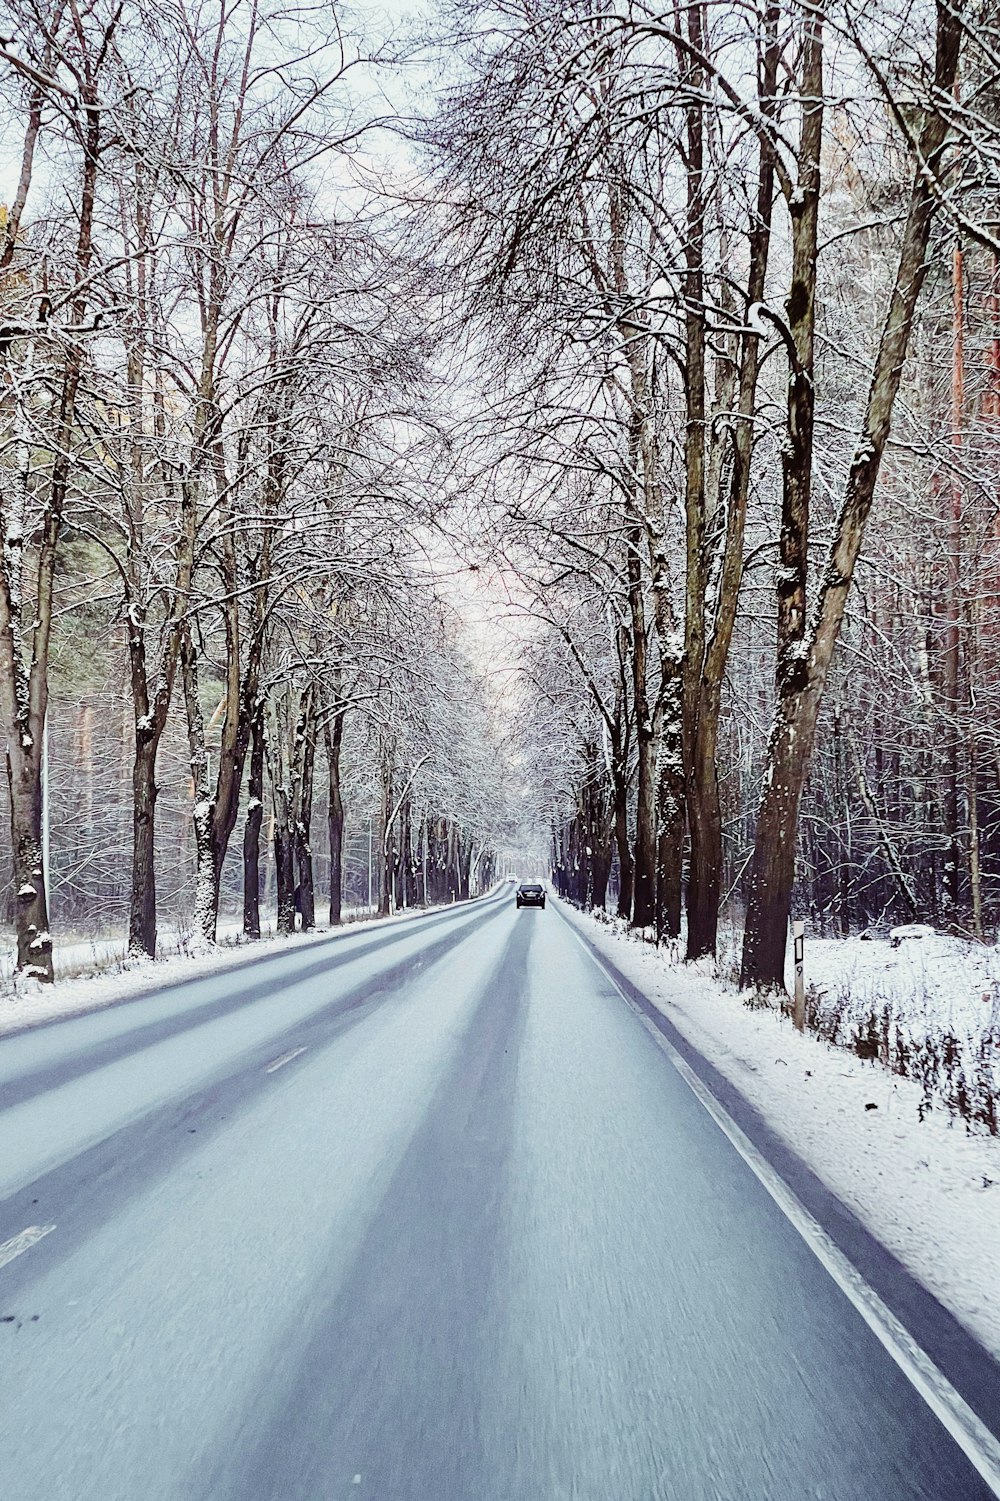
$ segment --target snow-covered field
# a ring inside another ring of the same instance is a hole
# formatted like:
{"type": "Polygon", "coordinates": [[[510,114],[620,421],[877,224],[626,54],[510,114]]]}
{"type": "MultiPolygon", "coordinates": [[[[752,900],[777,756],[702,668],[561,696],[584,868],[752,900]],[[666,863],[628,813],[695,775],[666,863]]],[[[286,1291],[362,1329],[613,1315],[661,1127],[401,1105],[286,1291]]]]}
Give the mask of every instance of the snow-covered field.
{"type": "MultiPolygon", "coordinates": [[[[806,981],[822,990],[850,992],[854,1011],[859,1014],[884,997],[892,1000],[900,1017],[917,1026],[926,1020],[961,1031],[981,1032],[985,1028],[1000,1029],[1000,948],[935,933],[928,929],[919,937],[902,937],[895,946],[888,938],[808,940],[806,951],[806,981]]],[[[790,987],[794,978],[789,965],[788,982],[790,987]]]]}
{"type": "MultiPolygon", "coordinates": [[[[713,1064],[732,1081],[807,1164],[871,1230],[999,1359],[1000,1349],[1000,1139],[969,1130],[942,1110],[922,1111],[922,1086],[808,1033],[799,1034],[778,1010],[749,1009],[736,991],[631,937],[613,921],[603,922],[562,905],[562,910],[713,1064]]],[[[904,1025],[917,1027],[923,1015],[977,1033],[978,1005],[986,1015],[982,1027],[997,1013],[980,998],[998,962],[994,951],[967,953],[936,937],[924,948],[852,941],[808,945],[809,980],[818,986],[854,986],[859,1016],[871,998],[896,995],[904,1025]],[[983,977],[978,998],[971,986],[983,977]]]]}
{"type": "Polygon", "coordinates": [[[922,1113],[943,1109],[975,1128],[996,1134],[1000,1128],[1000,949],[944,935],[918,924],[895,930],[896,938],[808,941],[806,961],[809,1024],[824,1039],[874,1058],[891,1070],[920,1083],[922,1113]]]}

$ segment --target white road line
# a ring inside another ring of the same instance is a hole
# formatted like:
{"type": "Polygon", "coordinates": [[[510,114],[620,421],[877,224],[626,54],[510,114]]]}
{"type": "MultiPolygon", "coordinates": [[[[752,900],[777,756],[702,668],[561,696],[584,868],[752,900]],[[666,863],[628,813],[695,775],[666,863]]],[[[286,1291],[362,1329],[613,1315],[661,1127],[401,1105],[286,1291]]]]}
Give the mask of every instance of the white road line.
{"type": "Polygon", "coordinates": [[[306,1051],[306,1047],[300,1047],[281,1056],[268,1065],[264,1071],[270,1074],[281,1068],[306,1051]]]}
{"type": "Polygon", "coordinates": [[[0,1245],[0,1269],[31,1248],[56,1228],[54,1224],[43,1226],[34,1226],[28,1227],[11,1239],[0,1245]]]}
{"type": "Polygon", "coordinates": [[[1000,1441],[977,1416],[917,1342],[886,1305],[709,1090],[670,1041],[632,1001],[593,949],[588,944],[565,917],[573,936],[646,1027],[692,1091],[859,1314],[992,1491],[1000,1499],[1000,1441]]]}

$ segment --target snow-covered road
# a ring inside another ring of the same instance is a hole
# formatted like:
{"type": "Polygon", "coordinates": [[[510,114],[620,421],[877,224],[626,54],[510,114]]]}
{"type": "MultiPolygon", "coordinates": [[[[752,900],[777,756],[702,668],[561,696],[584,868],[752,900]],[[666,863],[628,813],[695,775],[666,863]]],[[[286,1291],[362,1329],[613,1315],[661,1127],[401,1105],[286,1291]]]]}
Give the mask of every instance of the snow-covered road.
{"type": "MultiPolygon", "coordinates": [[[[0,1042],[0,1495],[7,1501],[575,1501],[967,1501],[994,1495],[556,909],[517,912],[504,890],[486,900],[387,930],[351,934],[0,1042]]],[[[988,1406],[997,1370],[967,1339],[956,1350],[974,1406],[988,1406]]]]}

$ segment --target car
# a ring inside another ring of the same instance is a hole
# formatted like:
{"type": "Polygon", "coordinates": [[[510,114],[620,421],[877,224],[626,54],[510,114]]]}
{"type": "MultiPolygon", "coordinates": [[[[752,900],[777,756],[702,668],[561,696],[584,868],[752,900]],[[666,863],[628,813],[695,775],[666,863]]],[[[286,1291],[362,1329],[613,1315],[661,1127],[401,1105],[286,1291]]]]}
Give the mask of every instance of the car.
{"type": "Polygon", "coordinates": [[[528,882],[523,882],[517,887],[516,898],[517,909],[523,906],[535,906],[545,909],[545,892],[543,887],[540,883],[528,882]]]}

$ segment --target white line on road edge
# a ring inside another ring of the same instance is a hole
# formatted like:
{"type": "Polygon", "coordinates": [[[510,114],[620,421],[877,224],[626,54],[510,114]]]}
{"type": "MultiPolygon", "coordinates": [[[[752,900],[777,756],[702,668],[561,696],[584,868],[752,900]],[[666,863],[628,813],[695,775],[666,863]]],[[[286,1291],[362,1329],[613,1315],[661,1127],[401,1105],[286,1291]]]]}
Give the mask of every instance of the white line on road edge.
{"type": "Polygon", "coordinates": [[[281,1056],[266,1067],[265,1072],[269,1073],[273,1073],[287,1064],[306,1051],[306,1047],[300,1047],[281,1056]]]}
{"type": "Polygon", "coordinates": [[[0,1246],[0,1269],[31,1248],[56,1228],[54,1224],[43,1226],[29,1226],[17,1235],[0,1246]]]}
{"type": "Polygon", "coordinates": [[[628,996],[600,958],[566,918],[573,936],[642,1022],[704,1108],[708,1112],[827,1271],[995,1495],[1000,1499],[1000,1443],[853,1265],[705,1085],[674,1046],[628,996]]]}

